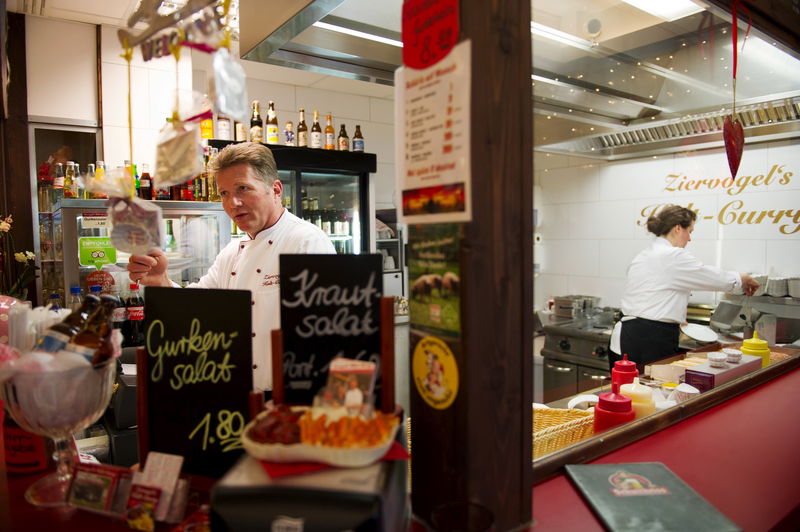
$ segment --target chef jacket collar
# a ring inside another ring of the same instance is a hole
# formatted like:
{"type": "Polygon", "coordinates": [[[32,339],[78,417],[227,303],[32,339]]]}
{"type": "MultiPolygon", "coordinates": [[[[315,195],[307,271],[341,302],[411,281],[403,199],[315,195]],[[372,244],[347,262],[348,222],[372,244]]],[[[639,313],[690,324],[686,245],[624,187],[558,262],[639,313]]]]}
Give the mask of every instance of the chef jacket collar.
{"type": "Polygon", "coordinates": [[[278,221],[271,226],[267,228],[262,230],[256,234],[255,238],[252,238],[247,234],[244,235],[241,240],[243,242],[247,242],[251,241],[262,242],[274,236],[282,222],[287,211],[285,207],[278,221]]]}

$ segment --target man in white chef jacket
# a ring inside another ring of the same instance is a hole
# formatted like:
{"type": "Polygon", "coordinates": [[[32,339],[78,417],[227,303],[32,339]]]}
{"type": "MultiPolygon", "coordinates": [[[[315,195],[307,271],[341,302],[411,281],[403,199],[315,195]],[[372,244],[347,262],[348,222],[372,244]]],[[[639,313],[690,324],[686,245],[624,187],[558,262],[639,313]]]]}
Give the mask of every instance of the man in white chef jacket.
{"type": "MultiPolygon", "coordinates": [[[[217,185],[224,210],[246,236],[237,241],[232,241],[221,251],[208,271],[198,282],[190,284],[189,288],[241,289],[252,291],[253,357],[253,371],[254,387],[261,390],[272,390],[270,330],[280,328],[279,255],[284,254],[332,254],[336,251],[326,234],[316,226],[297,217],[281,205],[282,186],[273,155],[267,147],[257,143],[242,143],[226,146],[211,164],[209,171],[216,174],[217,185]]],[[[131,280],[146,286],[179,286],[167,277],[168,259],[162,251],[156,250],[146,255],[131,255],[127,269],[131,280]]]]}

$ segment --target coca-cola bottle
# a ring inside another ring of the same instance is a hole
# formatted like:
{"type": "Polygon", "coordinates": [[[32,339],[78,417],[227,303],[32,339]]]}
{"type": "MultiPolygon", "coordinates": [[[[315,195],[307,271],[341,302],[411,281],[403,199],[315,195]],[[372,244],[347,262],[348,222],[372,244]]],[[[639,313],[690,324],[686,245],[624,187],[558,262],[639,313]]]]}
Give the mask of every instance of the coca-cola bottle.
{"type": "Polygon", "coordinates": [[[62,349],[81,329],[84,325],[88,318],[100,304],[100,298],[89,293],[84,299],[80,307],[71,313],[62,321],[51,326],[38,341],[35,349],[41,351],[55,353],[62,349]]]}
{"type": "Polygon", "coordinates": [[[127,319],[123,328],[123,334],[124,338],[123,347],[139,346],[143,345],[145,333],[144,328],[144,300],[141,294],[138,283],[130,283],[130,293],[126,301],[127,319]]]}

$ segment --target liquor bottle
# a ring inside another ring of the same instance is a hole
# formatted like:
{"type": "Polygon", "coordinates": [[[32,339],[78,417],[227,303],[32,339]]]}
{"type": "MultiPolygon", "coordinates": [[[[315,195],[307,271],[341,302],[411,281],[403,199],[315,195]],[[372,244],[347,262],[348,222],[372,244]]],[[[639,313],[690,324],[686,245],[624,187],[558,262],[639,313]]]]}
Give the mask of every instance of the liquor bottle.
{"type": "Polygon", "coordinates": [[[88,189],[95,184],[96,175],[95,164],[90,162],[87,166],[87,171],[86,176],[84,180],[84,192],[83,196],[85,199],[89,199],[93,197],[93,193],[89,193],[88,189]]]}
{"type": "Polygon", "coordinates": [[[203,170],[198,179],[198,185],[196,191],[196,195],[195,199],[198,201],[208,201],[209,197],[208,182],[208,162],[210,154],[210,147],[204,147],[204,155],[203,170]]]}
{"type": "MultiPolygon", "coordinates": [[[[105,177],[106,168],[103,160],[96,161],[95,177],[98,181],[102,182],[105,177]]],[[[92,195],[93,198],[98,199],[107,199],[107,195],[100,192],[94,192],[92,195]]]]}
{"type": "Polygon", "coordinates": [[[338,137],[338,147],[339,151],[349,151],[350,147],[350,142],[344,124],[341,125],[338,137]]]}
{"type": "Polygon", "coordinates": [[[360,127],[360,125],[356,125],[356,129],[352,141],[352,151],[357,152],[363,152],[365,145],[364,139],[360,127]]]}
{"type": "Polygon", "coordinates": [[[315,109],[313,113],[314,118],[311,130],[310,139],[310,148],[321,149],[322,147],[322,130],[319,123],[319,112],[315,109]]]}
{"type": "Polygon", "coordinates": [[[143,345],[145,333],[144,328],[144,300],[141,295],[138,283],[130,283],[130,293],[125,303],[128,315],[128,319],[126,325],[123,329],[124,338],[123,343],[124,347],[143,345]]]}
{"type": "Polygon", "coordinates": [[[299,111],[299,120],[297,130],[297,147],[308,147],[308,130],[305,122],[304,113],[304,109],[300,108],[299,111]]]}
{"type": "MultiPolygon", "coordinates": [[[[209,195],[208,201],[215,202],[220,202],[221,200],[218,189],[218,186],[215,173],[209,171],[208,175],[208,179],[209,195]]],[[[218,154],[218,149],[213,146],[210,150],[209,165],[211,165],[216,158],[218,154]]]]}
{"type": "Polygon", "coordinates": [[[234,125],[234,135],[235,133],[234,140],[238,142],[247,141],[247,130],[242,122],[236,121],[234,125]]]}
{"type": "Polygon", "coordinates": [[[80,167],[79,163],[75,163],[75,178],[77,194],[76,197],[82,199],[86,197],[85,186],[85,181],[81,173],[80,167]]]}
{"type": "Polygon", "coordinates": [[[164,245],[164,253],[173,253],[177,252],[177,245],[173,230],[173,220],[167,218],[166,223],[166,229],[164,245]]]}
{"type": "Polygon", "coordinates": [[[64,173],[63,190],[63,198],[77,198],[77,184],[75,178],[75,170],[73,161],[67,161],[66,168],[64,173]]]}
{"type": "Polygon", "coordinates": [[[222,115],[218,115],[217,117],[216,138],[222,140],[233,140],[232,133],[232,129],[231,120],[229,117],[222,115]]]}
{"type": "Polygon", "coordinates": [[[329,150],[336,150],[335,137],[335,130],[332,124],[332,117],[330,113],[326,113],[326,126],[324,132],[325,136],[325,140],[324,149],[329,150]]]}
{"type": "Polygon", "coordinates": [[[153,199],[152,188],[152,180],[149,171],[149,165],[145,163],[141,164],[142,172],[139,181],[139,197],[143,199],[149,200],[153,199]]]}
{"type": "Polygon", "coordinates": [[[269,144],[280,144],[279,133],[279,129],[277,116],[274,107],[274,101],[269,101],[267,114],[266,133],[266,142],[269,144]]]}
{"type": "Polygon", "coordinates": [[[100,303],[99,297],[93,294],[89,294],[84,299],[80,307],[71,313],[63,320],[49,327],[41,337],[37,341],[36,350],[55,353],[62,349],[74,335],[78,333],[89,316],[97,307],[100,303]]]}
{"type": "Polygon", "coordinates": [[[296,142],[295,133],[293,129],[293,121],[287,121],[285,125],[284,133],[285,139],[285,146],[295,146],[296,142]]]}
{"type": "Polygon", "coordinates": [[[70,286],[70,293],[67,300],[67,307],[74,311],[80,308],[83,299],[81,294],[81,290],[80,286],[70,286]]]}
{"type": "Polygon", "coordinates": [[[257,99],[252,102],[252,110],[253,110],[250,123],[250,141],[259,143],[263,142],[263,121],[260,115],[259,106],[260,108],[260,103],[257,99]]]}
{"type": "Polygon", "coordinates": [[[64,197],[64,190],[65,178],[64,169],[62,163],[56,163],[55,175],[52,186],[53,190],[52,205],[54,206],[51,208],[55,209],[55,204],[61,201],[64,197]]]}

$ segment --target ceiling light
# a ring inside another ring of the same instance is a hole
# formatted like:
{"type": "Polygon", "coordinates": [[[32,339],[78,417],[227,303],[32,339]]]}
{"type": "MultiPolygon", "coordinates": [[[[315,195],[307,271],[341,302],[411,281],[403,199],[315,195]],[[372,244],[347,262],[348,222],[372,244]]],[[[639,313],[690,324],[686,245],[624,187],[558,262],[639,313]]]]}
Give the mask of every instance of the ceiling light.
{"type": "Polygon", "coordinates": [[[703,8],[688,0],[671,0],[667,1],[661,0],[622,0],[625,2],[637,8],[650,14],[668,21],[673,21],[704,10],[703,8]]]}
{"type": "Polygon", "coordinates": [[[319,28],[337,32],[374,41],[398,47],[403,47],[403,43],[399,41],[347,28],[319,21],[312,25],[319,28]]]}

